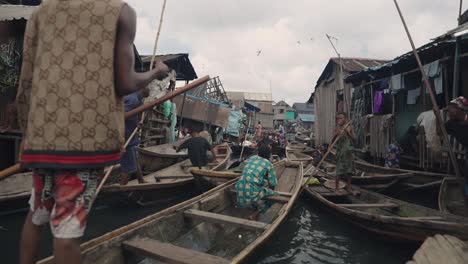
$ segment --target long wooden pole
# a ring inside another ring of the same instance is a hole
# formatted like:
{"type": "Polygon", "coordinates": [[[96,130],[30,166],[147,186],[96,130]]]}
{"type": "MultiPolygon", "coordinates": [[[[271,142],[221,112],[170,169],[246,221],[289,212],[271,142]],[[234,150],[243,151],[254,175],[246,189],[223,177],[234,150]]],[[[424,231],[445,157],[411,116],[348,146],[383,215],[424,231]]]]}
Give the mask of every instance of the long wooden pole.
{"type": "MultiPolygon", "coordinates": [[[[335,139],[329,147],[327,151],[320,161],[317,165],[318,166],[313,166],[311,167],[303,173],[303,175],[307,174],[311,169],[314,169],[309,177],[312,177],[318,172],[319,168],[323,162],[327,157],[340,138],[343,136],[346,131],[347,128],[350,124],[350,122],[348,122],[340,133],[335,139]]],[[[308,181],[306,180],[305,179],[304,185],[305,187],[305,183],[308,181]]]]}
{"type": "Polygon", "coordinates": [[[242,143],[241,153],[240,154],[239,161],[242,161],[243,151],[244,153],[245,142],[247,138],[248,134],[248,131],[251,123],[251,119],[249,117],[249,123],[248,121],[247,129],[245,134],[244,139],[242,143]]]}
{"type": "Polygon", "coordinates": [[[443,138],[447,143],[449,147],[449,155],[457,177],[457,179],[461,180],[461,176],[456,158],[450,143],[446,129],[441,117],[439,108],[436,100],[434,90],[429,81],[425,71],[424,70],[419,56],[408,28],[400,8],[398,4],[397,0],[393,0],[400,17],[408,38],[412,48],[413,53],[417,62],[420,71],[426,88],[429,92],[432,104],[432,108],[436,118],[437,123],[441,129],[443,136],[443,138]]]}
{"type": "Polygon", "coordinates": [[[20,164],[18,163],[14,165],[5,169],[0,172],[0,181],[6,178],[7,178],[15,173],[17,173],[20,169],[20,164]]]}

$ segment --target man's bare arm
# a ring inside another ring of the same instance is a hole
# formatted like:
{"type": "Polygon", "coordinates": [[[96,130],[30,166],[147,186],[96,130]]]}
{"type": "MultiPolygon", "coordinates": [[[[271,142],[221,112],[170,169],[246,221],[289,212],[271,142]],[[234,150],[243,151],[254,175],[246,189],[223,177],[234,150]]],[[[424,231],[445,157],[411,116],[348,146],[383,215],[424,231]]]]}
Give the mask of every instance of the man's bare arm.
{"type": "Polygon", "coordinates": [[[115,59],[114,63],[115,73],[115,87],[118,94],[122,96],[139,90],[145,87],[153,80],[157,78],[161,79],[168,75],[167,74],[169,70],[167,66],[159,61],[155,63],[155,68],[143,73],[139,73],[135,72],[134,67],[135,59],[133,49],[133,45],[136,32],[136,13],[130,6],[124,5],[121,11],[118,23],[117,35],[115,49],[115,59]]]}

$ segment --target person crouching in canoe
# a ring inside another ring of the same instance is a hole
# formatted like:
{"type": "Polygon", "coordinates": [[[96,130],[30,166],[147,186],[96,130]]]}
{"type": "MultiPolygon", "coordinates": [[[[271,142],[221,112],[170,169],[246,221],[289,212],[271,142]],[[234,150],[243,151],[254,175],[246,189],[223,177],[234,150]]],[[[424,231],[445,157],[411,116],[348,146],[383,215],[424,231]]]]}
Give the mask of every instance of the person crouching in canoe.
{"type": "Polygon", "coordinates": [[[332,142],[341,135],[336,144],[336,161],[335,193],[339,193],[339,180],[342,179],[347,181],[346,190],[354,195],[355,194],[352,189],[351,182],[352,176],[354,172],[354,160],[353,147],[355,139],[355,134],[354,129],[351,124],[345,127],[348,122],[348,117],[346,113],[341,112],[336,115],[337,126],[332,141],[332,142]],[[343,129],[346,130],[342,133],[343,129]]]}
{"type": "Polygon", "coordinates": [[[255,209],[253,213],[249,217],[250,220],[256,220],[259,214],[263,212],[271,206],[270,202],[262,200],[265,196],[274,195],[278,195],[273,189],[277,184],[277,180],[273,164],[269,160],[271,153],[270,149],[267,145],[263,145],[258,148],[258,156],[255,156],[249,159],[247,164],[244,169],[241,177],[235,185],[237,196],[237,205],[240,207],[251,207],[255,209]]]}

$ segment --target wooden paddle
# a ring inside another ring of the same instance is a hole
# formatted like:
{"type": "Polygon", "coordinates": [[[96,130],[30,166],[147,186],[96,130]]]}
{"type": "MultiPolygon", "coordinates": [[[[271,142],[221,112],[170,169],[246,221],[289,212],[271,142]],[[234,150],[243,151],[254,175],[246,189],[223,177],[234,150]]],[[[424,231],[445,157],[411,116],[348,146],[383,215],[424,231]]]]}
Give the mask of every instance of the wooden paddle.
{"type": "Polygon", "coordinates": [[[320,161],[317,165],[318,166],[313,166],[311,167],[302,174],[305,175],[313,168],[315,168],[314,169],[311,174],[311,175],[306,178],[303,184],[303,188],[305,186],[309,178],[314,176],[317,172],[319,167],[321,166],[323,162],[329,154],[338,141],[344,134],[345,133],[347,128],[350,124],[350,122],[348,122],[340,133],[335,139],[329,147],[327,151],[320,161]]]}

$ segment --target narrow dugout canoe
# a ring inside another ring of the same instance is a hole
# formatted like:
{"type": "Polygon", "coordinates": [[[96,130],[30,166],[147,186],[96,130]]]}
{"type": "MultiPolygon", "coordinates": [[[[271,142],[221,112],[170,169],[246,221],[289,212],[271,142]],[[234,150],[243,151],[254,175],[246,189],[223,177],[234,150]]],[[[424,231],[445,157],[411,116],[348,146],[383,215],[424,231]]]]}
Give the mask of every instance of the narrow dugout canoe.
{"type": "Polygon", "coordinates": [[[306,193],[316,201],[337,215],[342,219],[371,232],[388,239],[411,242],[422,241],[428,237],[439,233],[448,234],[464,239],[468,239],[468,218],[461,217],[402,201],[354,186],[353,187],[359,194],[356,196],[351,195],[344,191],[340,191],[339,196],[331,190],[321,185],[309,186],[305,188],[306,193]]]}
{"type": "Polygon", "coordinates": [[[301,152],[297,151],[297,149],[294,149],[287,147],[285,153],[286,151],[286,156],[287,160],[294,162],[299,162],[303,163],[303,166],[306,167],[310,164],[312,163],[313,158],[310,156],[301,152]]]}
{"type": "Polygon", "coordinates": [[[452,177],[448,177],[443,180],[440,189],[438,201],[439,205],[439,209],[443,212],[449,213],[461,216],[468,217],[468,207],[465,203],[465,200],[462,192],[462,188],[456,178],[452,177]]]}
{"type": "Polygon", "coordinates": [[[300,143],[303,144],[309,145],[311,142],[311,138],[304,134],[300,133],[296,133],[295,136],[295,140],[300,143]]]}
{"type": "Polygon", "coordinates": [[[26,172],[24,173],[18,173],[10,176],[0,181],[0,207],[2,212],[13,210],[16,210],[29,207],[27,201],[30,196],[32,187],[32,180],[33,182],[32,172],[26,172]]]}
{"type": "MultiPolygon", "coordinates": [[[[102,198],[112,199],[111,195],[116,194],[134,201],[141,205],[150,205],[156,202],[163,202],[171,199],[183,193],[192,193],[195,191],[192,185],[195,180],[188,170],[192,167],[191,161],[187,159],[161,170],[145,175],[144,178],[148,183],[140,184],[136,179],[129,181],[127,185],[114,184],[110,185],[105,185],[102,190],[102,198]],[[129,198],[128,196],[129,192],[133,194],[129,198]]],[[[210,165],[212,170],[223,170],[227,167],[231,152],[228,144],[224,143],[214,147],[216,162],[208,164],[210,165]]]]}
{"type": "Polygon", "coordinates": [[[179,146],[187,139],[183,139],[173,143],[164,144],[142,148],[138,148],[139,158],[140,163],[142,171],[146,173],[157,171],[167,167],[181,161],[187,157],[187,150],[183,150],[179,152],[175,152],[174,146],[179,146]]]}
{"type": "MultiPolygon", "coordinates": [[[[255,221],[246,219],[252,210],[236,208],[234,186],[237,180],[233,179],[201,195],[94,239],[81,245],[82,253],[82,263],[98,264],[103,263],[121,264],[126,263],[138,263],[145,258],[151,258],[164,263],[238,263],[244,260],[269,238],[288,214],[298,196],[302,181],[302,164],[287,163],[283,161],[275,164],[278,181],[277,191],[281,192],[281,196],[265,197],[274,204],[255,221]]],[[[53,256],[38,263],[53,263],[53,256]]]]}
{"type": "MultiPolygon", "coordinates": [[[[428,183],[436,181],[441,181],[443,178],[454,175],[451,175],[440,173],[428,172],[424,171],[412,170],[397,168],[389,168],[377,165],[371,164],[359,159],[355,159],[355,168],[359,170],[371,173],[380,173],[384,174],[401,173],[411,173],[415,176],[411,178],[415,183],[428,183]]],[[[335,151],[331,151],[329,156],[329,160],[334,161],[335,159],[335,151]]]]}

